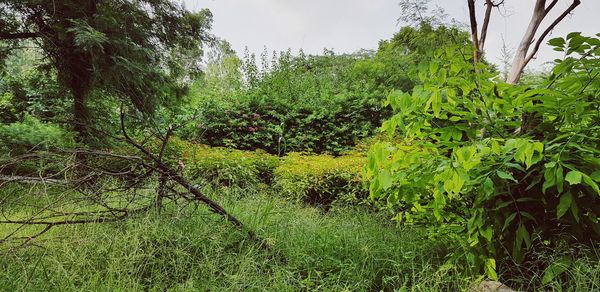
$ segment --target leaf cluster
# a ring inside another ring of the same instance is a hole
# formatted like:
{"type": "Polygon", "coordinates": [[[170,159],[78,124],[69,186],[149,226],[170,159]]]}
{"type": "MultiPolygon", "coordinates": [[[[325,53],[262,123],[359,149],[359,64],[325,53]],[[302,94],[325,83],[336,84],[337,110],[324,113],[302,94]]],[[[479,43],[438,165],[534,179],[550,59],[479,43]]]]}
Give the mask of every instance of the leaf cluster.
{"type": "Polygon", "coordinates": [[[560,240],[575,240],[581,243],[596,242],[600,237],[600,191],[597,185],[600,181],[599,140],[600,120],[598,99],[600,92],[599,66],[600,52],[598,38],[572,33],[564,39],[553,39],[549,43],[567,54],[565,59],[557,60],[551,76],[542,83],[527,86],[505,84],[484,64],[473,65],[462,48],[445,48],[432,53],[430,62],[421,64],[418,74],[421,83],[410,92],[396,91],[388,96],[387,103],[394,109],[395,115],[383,123],[382,131],[402,137],[402,143],[377,143],[370,150],[367,174],[371,179],[370,192],[373,199],[384,200],[399,209],[396,219],[409,223],[434,224],[438,232],[456,225],[464,236],[465,259],[473,268],[482,269],[489,278],[497,278],[496,259],[527,263],[528,252],[537,244],[552,246],[560,240]]]}

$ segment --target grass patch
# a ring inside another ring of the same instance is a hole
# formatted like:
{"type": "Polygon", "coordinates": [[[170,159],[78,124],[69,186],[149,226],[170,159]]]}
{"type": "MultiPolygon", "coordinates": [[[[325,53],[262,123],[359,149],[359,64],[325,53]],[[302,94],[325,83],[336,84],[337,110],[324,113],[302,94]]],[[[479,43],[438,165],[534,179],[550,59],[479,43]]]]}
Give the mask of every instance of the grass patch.
{"type": "MultiPolygon", "coordinates": [[[[278,196],[272,188],[205,187],[206,191],[272,246],[272,251],[263,249],[229,224],[201,207],[170,204],[162,214],[149,213],[139,218],[113,223],[62,226],[54,229],[36,242],[40,245],[5,253],[0,258],[0,290],[15,291],[144,291],[241,291],[289,291],[293,290],[340,291],[390,291],[394,290],[427,291],[459,291],[468,288],[474,276],[461,267],[445,265],[445,257],[456,245],[451,239],[442,237],[428,240],[425,230],[418,227],[395,226],[383,212],[370,212],[364,208],[335,206],[329,212],[278,196]],[[273,251],[286,258],[284,262],[275,256],[273,251]]],[[[600,266],[592,253],[584,253],[570,267],[568,271],[547,284],[540,285],[542,273],[529,278],[513,279],[513,288],[526,290],[587,291],[598,289],[600,266]]],[[[0,237],[7,231],[0,228],[0,237]]],[[[549,262],[559,258],[546,257],[549,262]]]]}
{"type": "MultiPolygon", "coordinates": [[[[430,242],[425,245],[419,229],[397,228],[384,219],[360,209],[336,209],[324,216],[317,208],[309,208],[279,198],[263,190],[258,193],[251,189],[226,188],[214,193],[226,207],[271,244],[273,248],[286,257],[286,262],[276,260],[270,252],[262,249],[228,224],[202,208],[189,207],[180,210],[174,206],[160,216],[152,214],[136,219],[118,223],[64,226],[43,238],[43,248],[31,247],[6,254],[0,260],[0,290],[8,290],[239,290],[375,290],[397,288],[404,286],[418,287],[422,283],[433,280],[446,252],[446,244],[430,242]]],[[[464,283],[446,276],[445,288],[458,287],[464,283]]]]}

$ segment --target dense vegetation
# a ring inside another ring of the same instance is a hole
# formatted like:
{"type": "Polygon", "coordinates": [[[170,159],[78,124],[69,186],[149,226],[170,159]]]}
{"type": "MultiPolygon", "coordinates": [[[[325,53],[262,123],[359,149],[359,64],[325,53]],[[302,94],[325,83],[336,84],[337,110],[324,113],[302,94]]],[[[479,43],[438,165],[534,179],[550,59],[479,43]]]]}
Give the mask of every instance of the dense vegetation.
{"type": "MultiPolygon", "coordinates": [[[[403,27],[388,40],[381,41],[377,50],[340,55],[326,49],[321,55],[264,51],[259,58],[247,51],[240,57],[228,42],[210,34],[212,15],[208,10],[192,12],[170,0],[43,1],[0,1],[0,286],[0,290],[279,290],[459,291],[477,287],[482,280],[498,280],[518,290],[594,291],[600,289],[600,262],[596,248],[600,240],[600,37],[573,33],[549,40],[548,45],[565,54],[550,71],[531,76],[521,72],[528,60],[516,55],[521,71],[501,72],[484,55],[485,34],[477,35],[477,23],[471,23],[471,39],[465,29],[428,14],[427,1],[401,1],[404,18],[414,25],[403,27]]],[[[489,9],[501,4],[486,0],[489,9]]]]}

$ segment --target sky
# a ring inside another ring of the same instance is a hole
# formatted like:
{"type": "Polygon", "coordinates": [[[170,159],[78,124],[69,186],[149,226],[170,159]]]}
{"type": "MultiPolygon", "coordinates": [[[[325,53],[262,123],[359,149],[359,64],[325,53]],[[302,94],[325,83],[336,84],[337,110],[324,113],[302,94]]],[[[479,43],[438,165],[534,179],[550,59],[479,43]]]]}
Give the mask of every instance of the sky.
{"type": "MultiPolygon", "coordinates": [[[[337,53],[351,53],[363,49],[376,49],[380,40],[388,39],[403,26],[397,22],[401,12],[397,0],[185,0],[185,7],[191,10],[210,9],[214,17],[212,33],[230,42],[239,55],[243,54],[245,47],[258,55],[267,47],[268,51],[280,51],[290,49],[295,52],[302,48],[306,53],[321,54],[324,48],[331,49],[337,53]]],[[[486,47],[487,59],[500,64],[502,57],[502,46],[504,41],[508,49],[516,49],[528,24],[535,0],[506,0],[500,11],[495,10],[490,25],[486,47]]],[[[569,32],[578,31],[588,35],[600,33],[600,0],[582,0],[582,4],[576,8],[573,14],[561,22],[547,39],[566,36],[569,32]]],[[[449,18],[464,23],[468,23],[468,8],[465,0],[431,0],[432,4],[442,7],[449,18]]],[[[529,67],[534,70],[543,68],[545,63],[562,56],[547,46],[543,46],[529,67]]],[[[544,22],[549,23],[573,1],[560,0],[552,12],[544,22]]],[[[482,14],[484,8],[480,0],[477,7],[482,14]]],[[[480,24],[483,16],[479,15],[480,24]]]]}

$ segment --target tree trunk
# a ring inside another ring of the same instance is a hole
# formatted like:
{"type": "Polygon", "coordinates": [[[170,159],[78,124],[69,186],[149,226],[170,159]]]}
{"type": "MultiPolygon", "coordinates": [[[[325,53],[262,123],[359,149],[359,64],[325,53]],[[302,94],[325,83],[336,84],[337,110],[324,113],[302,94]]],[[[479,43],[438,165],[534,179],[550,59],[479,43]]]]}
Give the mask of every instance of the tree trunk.
{"type": "Polygon", "coordinates": [[[525,33],[515,53],[515,56],[513,60],[511,69],[506,82],[510,84],[515,84],[519,81],[524,69],[528,62],[528,52],[537,31],[546,14],[545,0],[537,0],[534,9],[532,17],[525,33]]]}
{"type": "Polygon", "coordinates": [[[87,106],[86,104],[87,94],[85,91],[73,89],[72,93],[74,97],[73,118],[73,128],[78,134],[78,140],[84,140],[89,134],[87,130],[88,123],[89,117],[87,106]]]}
{"type": "Polygon", "coordinates": [[[541,45],[544,40],[556,26],[578,6],[581,4],[581,0],[573,0],[570,6],[566,9],[551,23],[550,23],[537,39],[534,45],[534,37],[541,23],[548,14],[555,6],[558,2],[558,0],[554,0],[546,7],[546,0],[537,0],[531,20],[527,30],[517,50],[507,81],[510,84],[515,84],[519,81],[525,67],[529,62],[537,53],[541,45]]]}

